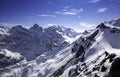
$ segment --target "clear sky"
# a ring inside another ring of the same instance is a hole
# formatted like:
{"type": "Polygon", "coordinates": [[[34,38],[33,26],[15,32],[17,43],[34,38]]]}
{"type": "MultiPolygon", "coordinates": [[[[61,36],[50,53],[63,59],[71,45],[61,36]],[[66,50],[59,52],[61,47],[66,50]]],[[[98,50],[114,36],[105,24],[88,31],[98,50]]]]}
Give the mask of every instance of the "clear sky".
{"type": "Polygon", "coordinates": [[[72,28],[78,31],[82,31],[86,29],[90,29],[94,27],[98,24],[106,20],[111,20],[120,17],[120,0],[0,0],[0,23],[5,24],[21,24],[26,27],[30,27],[31,26],[35,23],[38,23],[40,26],[45,27],[49,26],[53,24],[59,25],[72,28]]]}

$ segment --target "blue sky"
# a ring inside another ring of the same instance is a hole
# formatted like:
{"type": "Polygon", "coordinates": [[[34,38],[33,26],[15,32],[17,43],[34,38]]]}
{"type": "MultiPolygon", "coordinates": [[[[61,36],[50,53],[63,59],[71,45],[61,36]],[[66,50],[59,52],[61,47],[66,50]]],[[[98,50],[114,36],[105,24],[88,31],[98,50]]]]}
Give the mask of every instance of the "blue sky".
{"type": "Polygon", "coordinates": [[[86,29],[91,29],[95,27],[98,24],[106,20],[111,20],[120,17],[120,0],[0,0],[0,23],[3,24],[7,24],[12,25],[21,24],[26,27],[29,27],[36,23],[43,27],[47,27],[52,25],[54,24],[63,26],[72,28],[78,31],[83,31],[86,29]]]}

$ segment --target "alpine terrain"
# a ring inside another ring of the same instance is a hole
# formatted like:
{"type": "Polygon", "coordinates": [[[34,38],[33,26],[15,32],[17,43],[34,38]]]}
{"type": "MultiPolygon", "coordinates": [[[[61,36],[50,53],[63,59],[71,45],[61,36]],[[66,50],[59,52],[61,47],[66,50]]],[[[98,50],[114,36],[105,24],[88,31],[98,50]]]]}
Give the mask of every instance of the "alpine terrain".
{"type": "Polygon", "coordinates": [[[47,28],[43,28],[36,24],[31,27],[31,28],[27,29],[21,26],[15,26],[11,28],[0,26],[0,77],[119,77],[120,75],[120,18],[110,21],[106,21],[102,23],[99,24],[95,29],[86,31],[82,33],[78,33],[69,28],[67,28],[59,26],[52,26],[47,28]]]}

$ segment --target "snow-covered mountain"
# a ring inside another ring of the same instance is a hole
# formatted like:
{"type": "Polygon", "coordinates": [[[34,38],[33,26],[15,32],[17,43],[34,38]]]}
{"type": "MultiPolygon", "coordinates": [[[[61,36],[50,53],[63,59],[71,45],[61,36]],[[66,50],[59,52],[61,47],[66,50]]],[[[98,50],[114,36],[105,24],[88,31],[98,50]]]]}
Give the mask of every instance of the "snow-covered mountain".
{"type": "Polygon", "coordinates": [[[53,52],[62,48],[66,46],[67,46],[74,41],[74,37],[75,37],[80,34],[76,32],[71,29],[63,27],[57,26],[52,26],[44,29],[38,25],[36,24],[34,25],[28,29],[25,28],[19,25],[17,26],[15,26],[11,28],[9,28],[1,26],[0,29],[0,49],[7,49],[14,52],[17,52],[24,56],[27,60],[31,60],[35,59],[35,58],[43,53],[52,52],[53,54],[53,52]]]}
{"type": "MultiPolygon", "coordinates": [[[[99,24],[96,28],[96,29],[88,31],[83,33],[80,38],[77,39],[72,43],[57,50],[54,50],[54,52],[50,52],[44,53],[39,56],[33,60],[26,63],[20,64],[21,65],[16,65],[4,68],[0,70],[0,76],[3,77],[10,77],[8,76],[17,77],[119,77],[120,75],[120,33],[120,25],[118,21],[119,19],[115,20],[111,22],[118,22],[113,24],[117,24],[118,25],[114,25],[110,23],[106,22],[99,24]]],[[[39,32],[46,32],[50,34],[55,31],[56,33],[54,37],[59,37],[61,36],[56,36],[57,32],[59,34],[61,34],[61,29],[64,31],[62,28],[56,30],[56,28],[53,28],[54,26],[51,27],[43,30],[44,29],[40,28],[41,31],[39,32]]],[[[65,31],[64,35],[68,34],[71,29],[68,29],[67,34],[65,31]]],[[[48,38],[52,38],[49,36],[44,36],[47,34],[45,34],[41,36],[43,36],[48,38]]],[[[33,36],[35,31],[31,29],[33,33],[33,36]]],[[[70,37],[72,34],[69,35],[69,36],[70,37]]],[[[39,35],[36,35],[33,37],[37,36],[39,35]]],[[[65,35],[64,38],[66,37],[65,35]]],[[[42,37],[37,37],[40,38],[42,37]]]]}
{"type": "Polygon", "coordinates": [[[120,27],[119,23],[120,25],[120,18],[116,18],[116,19],[106,22],[103,23],[106,23],[116,26],[120,27]]]}
{"type": "Polygon", "coordinates": [[[118,24],[120,19],[118,19],[111,22],[116,22],[115,25],[114,25],[110,23],[101,23],[101,24],[97,26],[97,28],[89,33],[82,36],[76,41],[72,50],[74,51],[72,52],[76,52],[76,60],[75,64],[74,64],[68,68],[62,73],[61,77],[119,77],[120,75],[120,44],[119,45],[120,41],[120,24],[118,24]]]}

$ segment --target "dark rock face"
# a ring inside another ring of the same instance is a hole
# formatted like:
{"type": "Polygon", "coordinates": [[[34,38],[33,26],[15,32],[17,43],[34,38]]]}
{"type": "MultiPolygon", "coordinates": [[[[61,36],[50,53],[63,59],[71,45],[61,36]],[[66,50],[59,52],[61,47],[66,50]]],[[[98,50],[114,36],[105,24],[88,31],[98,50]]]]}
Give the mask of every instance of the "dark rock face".
{"type": "Polygon", "coordinates": [[[96,73],[94,77],[99,77],[96,73]]]}
{"type": "MultiPolygon", "coordinates": [[[[21,59],[13,59],[10,57],[8,57],[4,56],[4,57],[0,59],[1,60],[0,63],[0,68],[3,68],[8,66],[11,65],[15,64],[21,61],[21,60],[25,60],[24,59],[22,56],[21,59]]],[[[1,55],[0,54],[0,56],[1,56],[1,55]]],[[[3,55],[2,54],[2,56],[3,56],[3,55]]]]}
{"type": "Polygon", "coordinates": [[[43,28],[38,25],[39,24],[35,24],[30,28],[29,29],[30,33],[31,31],[32,36],[40,38],[41,37],[43,32],[43,28]]]}
{"type": "Polygon", "coordinates": [[[102,23],[96,27],[98,28],[105,29],[106,28],[110,28],[104,25],[106,24],[102,23]]]}
{"type": "Polygon", "coordinates": [[[77,58],[83,53],[85,52],[84,49],[85,48],[81,45],[78,52],[77,51],[76,58],[77,58]]]}
{"type": "Polygon", "coordinates": [[[102,72],[104,72],[108,69],[103,65],[101,69],[102,72]]]}
{"type": "Polygon", "coordinates": [[[119,57],[115,59],[112,64],[111,69],[110,67],[109,77],[120,77],[120,57],[119,57]]]}
{"type": "Polygon", "coordinates": [[[109,58],[109,62],[112,62],[114,59],[116,55],[115,54],[111,54],[107,57],[109,58]]]}

